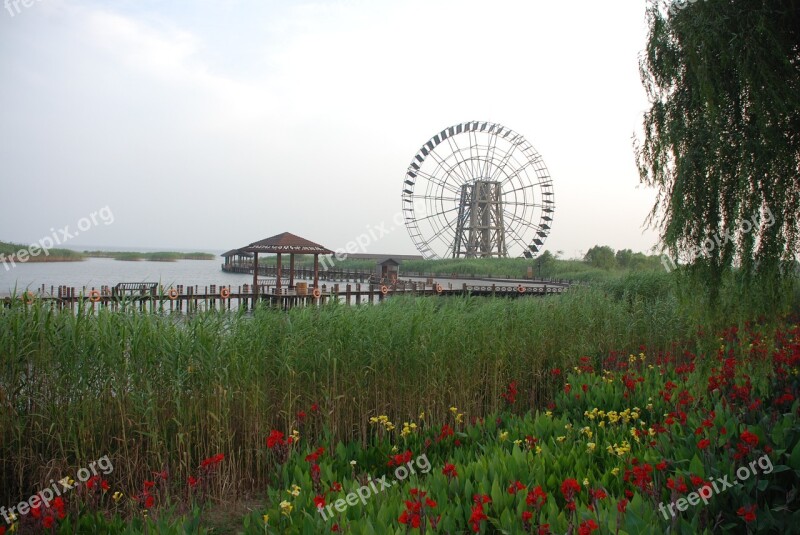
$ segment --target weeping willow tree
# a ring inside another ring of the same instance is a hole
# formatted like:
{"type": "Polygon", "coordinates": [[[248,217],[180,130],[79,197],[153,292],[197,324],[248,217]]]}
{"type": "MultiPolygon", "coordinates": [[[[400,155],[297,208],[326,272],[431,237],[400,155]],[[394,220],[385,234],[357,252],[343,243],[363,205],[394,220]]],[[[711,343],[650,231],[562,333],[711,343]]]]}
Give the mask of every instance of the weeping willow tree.
{"type": "Polygon", "coordinates": [[[658,228],[663,245],[670,255],[686,264],[690,278],[703,283],[714,301],[724,280],[733,279],[772,298],[780,294],[798,254],[800,199],[800,0],[677,0],[671,3],[649,0],[647,11],[649,37],[640,62],[641,77],[651,105],[645,114],[643,137],[634,142],[641,181],[657,190],[657,198],[647,223],[658,228]]]}

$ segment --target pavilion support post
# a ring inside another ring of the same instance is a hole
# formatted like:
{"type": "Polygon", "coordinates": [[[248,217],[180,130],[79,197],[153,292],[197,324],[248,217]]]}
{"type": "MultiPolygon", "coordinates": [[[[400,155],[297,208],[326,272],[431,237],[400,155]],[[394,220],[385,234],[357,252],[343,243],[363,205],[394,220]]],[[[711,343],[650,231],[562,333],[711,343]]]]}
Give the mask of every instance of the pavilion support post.
{"type": "Polygon", "coordinates": [[[294,253],[290,253],[290,266],[289,285],[289,289],[294,289],[295,286],[294,281],[295,260],[295,256],[294,253]]]}
{"type": "Polygon", "coordinates": [[[253,304],[254,306],[258,297],[258,253],[255,251],[253,261],[253,304]]]}
{"type": "Polygon", "coordinates": [[[282,253],[277,253],[276,277],[276,294],[280,295],[281,291],[281,279],[282,257],[282,253]]]}
{"type": "Polygon", "coordinates": [[[314,253],[314,285],[315,290],[318,287],[319,283],[319,254],[314,253]]]}

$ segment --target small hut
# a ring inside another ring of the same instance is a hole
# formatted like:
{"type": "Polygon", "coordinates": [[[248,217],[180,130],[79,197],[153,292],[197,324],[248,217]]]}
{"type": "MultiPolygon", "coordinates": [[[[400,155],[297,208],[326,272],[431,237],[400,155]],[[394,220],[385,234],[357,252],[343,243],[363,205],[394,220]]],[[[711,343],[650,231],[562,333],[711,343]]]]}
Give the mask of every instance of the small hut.
{"type": "Polygon", "coordinates": [[[286,232],[252,243],[239,250],[253,254],[253,294],[258,295],[258,264],[259,254],[277,254],[276,265],[277,269],[276,276],[276,293],[281,294],[281,282],[282,256],[288,253],[290,258],[288,289],[294,289],[294,278],[295,255],[299,254],[304,255],[309,254],[314,256],[314,274],[313,289],[319,288],[319,255],[325,255],[334,254],[332,251],[316,243],[290,233],[286,232]]]}
{"type": "Polygon", "coordinates": [[[388,281],[393,283],[397,281],[399,274],[399,262],[390,257],[386,259],[377,261],[376,275],[379,281],[388,281]]]}

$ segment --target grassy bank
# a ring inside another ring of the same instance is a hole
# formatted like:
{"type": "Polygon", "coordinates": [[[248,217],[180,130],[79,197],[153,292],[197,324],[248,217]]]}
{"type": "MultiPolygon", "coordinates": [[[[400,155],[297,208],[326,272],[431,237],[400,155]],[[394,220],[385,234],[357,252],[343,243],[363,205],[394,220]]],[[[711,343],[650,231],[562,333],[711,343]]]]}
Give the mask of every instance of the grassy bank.
{"type": "Polygon", "coordinates": [[[187,253],[171,252],[119,252],[97,251],[84,251],[83,253],[86,257],[99,258],[110,258],[122,261],[148,261],[171,262],[182,260],[213,260],[217,258],[214,254],[198,252],[187,253]]]}
{"type": "Polygon", "coordinates": [[[24,262],[49,262],[80,261],[85,257],[79,252],[67,249],[55,248],[49,249],[46,254],[39,248],[29,252],[29,245],[19,244],[0,241],[0,259],[7,261],[20,262],[18,255],[23,251],[24,262]],[[34,257],[31,252],[37,253],[34,257]]]}
{"type": "MultiPolygon", "coordinates": [[[[69,249],[57,248],[48,249],[46,254],[39,248],[33,250],[37,253],[35,257],[27,253],[25,262],[46,262],[81,261],[87,258],[110,258],[123,261],[155,261],[170,262],[180,260],[213,260],[217,258],[215,254],[199,252],[184,253],[176,252],[120,252],[98,251],[85,251],[81,252],[69,249]]],[[[19,244],[0,241],[0,259],[5,258],[18,262],[18,253],[29,250],[29,245],[19,244]]]]}

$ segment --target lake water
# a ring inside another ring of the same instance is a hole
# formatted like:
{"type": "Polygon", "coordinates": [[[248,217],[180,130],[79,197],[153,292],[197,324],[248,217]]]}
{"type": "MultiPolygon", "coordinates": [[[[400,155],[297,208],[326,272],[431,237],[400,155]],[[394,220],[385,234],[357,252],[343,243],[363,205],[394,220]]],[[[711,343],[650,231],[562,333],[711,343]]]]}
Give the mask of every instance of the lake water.
{"type": "Polygon", "coordinates": [[[252,275],[226,273],[221,270],[222,259],[208,260],[181,260],[173,262],[121,261],[104,258],[90,258],[81,262],[18,263],[8,270],[0,263],[0,296],[10,295],[16,286],[18,293],[27,289],[34,291],[45,285],[48,291],[53,286],[65,285],[79,289],[84,286],[98,288],[102,285],[113,286],[120,282],[158,282],[166,287],[182,284],[186,286],[229,285],[236,286],[252,282],[252,275]]]}
{"type": "MultiPolygon", "coordinates": [[[[36,291],[44,284],[49,293],[51,286],[55,288],[61,285],[76,288],[79,292],[82,287],[99,289],[101,285],[113,286],[121,282],[153,282],[162,284],[166,288],[178,285],[203,287],[213,285],[221,286],[229,285],[235,288],[241,285],[252,283],[252,275],[228,273],[221,271],[222,258],[212,260],[181,260],[173,262],[121,261],[105,258],[91,258],[78,262],[18,263],[13,268],[8,263],[8,271],[0,262],[0,296],[12,295],[16,286],[16,294],[27,290],[36,291]]],[[[441,283],[446,288],[459,288],[462,284],[477,285],[490,285],[494,282],[502,282],[483,279],[442,279],[441,283]]],[[[542,284],[525,280],[525,286],[531,288],[542,284]]],[[[505,284],[516,284],[523,281],[509,281],[505,284]]]]}

